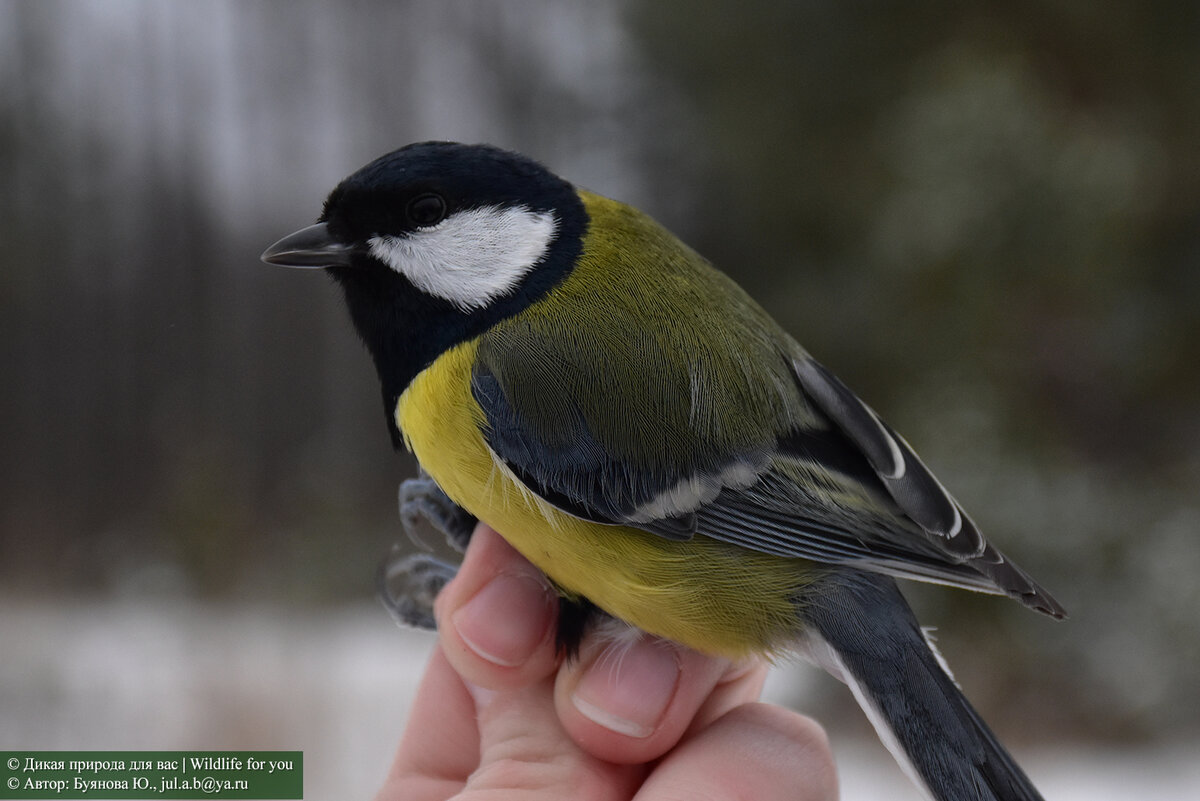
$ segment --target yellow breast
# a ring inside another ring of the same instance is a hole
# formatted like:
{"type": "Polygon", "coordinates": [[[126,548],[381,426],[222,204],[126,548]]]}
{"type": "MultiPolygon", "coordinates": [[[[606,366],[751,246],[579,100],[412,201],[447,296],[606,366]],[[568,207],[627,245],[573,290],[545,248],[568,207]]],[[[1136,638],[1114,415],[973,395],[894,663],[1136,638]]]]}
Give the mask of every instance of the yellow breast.
{"type": "Polygon", "coordinates": [[[469,389],[477,342],[471,340],[448,351],[416,377],[398,401],[395,420],[410,450],[451,499],[502,534],[513,546],[569,594],[582,595],[606,611],[642,629],[703,651],[736,657],[784,646],[796,629],[795,596],[811,563],[761,554],[699,536],[687,542],[672,541],[632,528],[591,523],[562,512],[538,498],[497,461],[483,437],[485,418],[469,389]]]}

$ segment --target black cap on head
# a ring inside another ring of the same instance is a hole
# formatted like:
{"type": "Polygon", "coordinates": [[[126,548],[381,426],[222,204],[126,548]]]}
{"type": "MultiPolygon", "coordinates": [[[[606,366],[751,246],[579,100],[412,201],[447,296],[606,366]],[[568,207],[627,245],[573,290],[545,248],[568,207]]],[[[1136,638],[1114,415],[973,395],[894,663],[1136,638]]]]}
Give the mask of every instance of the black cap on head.
{"type": "Polygon", "coordinates": [[[471,208],[521,206],[536,211],[553,211],[561,217],[579,203],[573,186],[528,157],[488,145],[468,145],[452,142],[432,141],[411,144],[378,158],[342,181],[327,198],[320,221],[328,223],[331,233],[341,241],[356,242],[377,234],[402,234],[418,227],[432,209],[413,208],[414,201],[433,194],[444,200],[443,217],[471,208]],[[408,216],[416,210],[417,220],[408,216]]]}

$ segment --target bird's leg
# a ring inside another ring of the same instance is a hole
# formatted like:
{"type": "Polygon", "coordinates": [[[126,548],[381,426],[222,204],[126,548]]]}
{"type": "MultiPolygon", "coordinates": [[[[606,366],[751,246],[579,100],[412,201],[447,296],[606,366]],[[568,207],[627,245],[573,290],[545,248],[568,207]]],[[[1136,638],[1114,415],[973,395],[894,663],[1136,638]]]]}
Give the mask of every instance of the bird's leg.
{"type": "MultiPolygon", "coordinates": [[[[395,619],[403,625],[431,630],[436,627],[433,611],[433,604],[442,587],[452,579],[457,571],[457,565],[430,553],[411,553],[397,545],[381,563],[377,573],[377,590],[384,605],[395,619]]],[[[458,553],[464,552],[477,520],[451,501],[429,476],[423,473],[419,477],[403,481],[399,490],[399,507],[402,526],[410,542],[425,551],[436,550],[440,538],[458,553]],[[442,537],[429,537],[431,531],[442,537]]]]}

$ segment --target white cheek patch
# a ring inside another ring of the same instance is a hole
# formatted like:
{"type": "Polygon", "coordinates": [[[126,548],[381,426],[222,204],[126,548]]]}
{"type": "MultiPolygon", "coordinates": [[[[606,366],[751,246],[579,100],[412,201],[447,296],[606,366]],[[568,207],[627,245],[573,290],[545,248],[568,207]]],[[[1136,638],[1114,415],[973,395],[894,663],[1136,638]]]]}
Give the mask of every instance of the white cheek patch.
{"type": "Polygon", "coordinates": [[[454,213],[434,227],[417,230],[405,236],[374,236],[367,241],[371,254],[428,294],[443,298],[465,311],[482,308],[494,299],[510,292],[545,256],[557,230],[557,220],[551,212],[536,212],[524,207],[483,207],[454,213]]]}

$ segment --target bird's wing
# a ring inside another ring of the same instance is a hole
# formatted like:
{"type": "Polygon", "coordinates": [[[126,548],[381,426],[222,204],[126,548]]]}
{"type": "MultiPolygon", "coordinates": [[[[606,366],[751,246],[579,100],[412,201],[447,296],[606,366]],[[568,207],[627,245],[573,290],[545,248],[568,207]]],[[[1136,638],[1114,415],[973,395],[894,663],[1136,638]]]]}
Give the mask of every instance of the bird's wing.
{"type": "Polygon", "coordinates": [[[531,490],[572,515],[599,522],[634,525],[668,537],[686,540],[697,532],[697,512],[728,487],[749,486],[766,466],[781,434],[798,425],[818,425],[820,414],[801,393],[788,359],[779,350],[786,337],[756,305],[730,312],[726,295],[739,289],[718,273],[703,270],[684,281],[667,269],[647,270],[644,284],[612,280],[600,285],[579,277],[558,289],[557,303],[537,305],[494,326],[479,339],[470,387],[484,417],[483,435],[494,453],[531,490]],[[716,333],[712,320],[722,320],[721,334],[716,333]]]}
{"type": "Polygon", "coordinates": [[[649,331],[617,306],[604,326],[576,326],[513,318],[481,337],[472,376],[472,392],[483,414],[483,434],[491,450],[528,489],[568,514],[601,523],[632,526],[679,541],[701,535],[760,551],[1008,595],[1056,617],[1064,613],[1047,593],[985,541],[973,523],[904,441],[847,388],[755,309],[734,321],[737,352],[712,341],[677,317],[649,331]],[[580,331],[602,331],[602,342],[580,331]]]}

